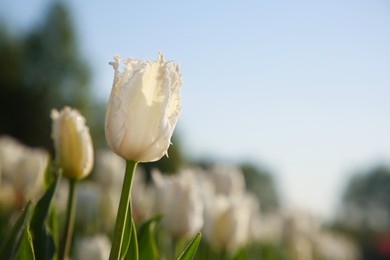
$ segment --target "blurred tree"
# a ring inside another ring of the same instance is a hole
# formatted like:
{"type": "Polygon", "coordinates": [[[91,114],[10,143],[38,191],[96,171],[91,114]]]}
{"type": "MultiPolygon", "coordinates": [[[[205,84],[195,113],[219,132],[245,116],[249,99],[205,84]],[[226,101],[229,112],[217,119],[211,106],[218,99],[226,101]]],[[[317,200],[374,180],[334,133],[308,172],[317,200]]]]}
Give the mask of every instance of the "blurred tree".
{"type": "Polygon", "coordinates": [[[379,166],[355,175],[350,179],[343,196],[340,207],[338,211],[337,218],[333,226],[338,229],[346,232],[355,237],[360,244],[363,250],[363,259],[390,259],[390,169],[383,166],[379,166]]]}
{"type": "MultiPolygon", "coordinates": [[[[268,212],[273,211],[279,208],[280,204],[280,199],[275,182],[272,175],[265,170],[258,167],[251,163],[242,163],[238,166],[243,173],[245,181],[246,189],[257,197],[259,201],[261,210],[264,212],[268,212]]],[[[215,163],[215,159],[206,158],[202,158],[191,162],[192,167],[199,167],[205,170],[210,169],[215,163]]]]}
{"type": "Polygon", "coordinates": [[[259,168],[254,165],[250,163],[243,163],[240,167],[243,172],[246,184],[247,190],[255,194],[258,199],[259,199],[260,203],[261,210],[264,212],[272,211],[277,209],[279,205],[279,197],[274,181],[271,174],[264,170],[259,168]]]}
{"type": "MultiPolygon", "coordinates": [[[[88,66],[82,59],[78,51],[74,31],[68,10],[60,1],[55,1],[52,5],[45,20],[42,25],[37,27],[31,32],[24,36],[18,38],[9,36],[4,29],[0,33],[0,134],[11,135],[32,146],[42,146],[51,150],[52,144],[50,139],[51,125],[50,112],[52,108],[61,108],[66,105],[76,108],[87,117],[87,124],[94,126],[98,124],[95,117],[94,123],[88,120],[92,117],[87,112],[92,110],[87,108],[99,106],[93,102],[89,85],[90,73],[88,66]]],[[[93,136],[99,134],[92,131],[93,136]]]]}
{"type": "Polygon", "coordinates": [[[353,229],[356,229],[372,231],[380,231],[388,229],[390,232],[390,169],[385,167],[379,166],[361,174],[357,174],[350,179],[344,194],[338,216],[339,220],[343,222],[353,229]]]}

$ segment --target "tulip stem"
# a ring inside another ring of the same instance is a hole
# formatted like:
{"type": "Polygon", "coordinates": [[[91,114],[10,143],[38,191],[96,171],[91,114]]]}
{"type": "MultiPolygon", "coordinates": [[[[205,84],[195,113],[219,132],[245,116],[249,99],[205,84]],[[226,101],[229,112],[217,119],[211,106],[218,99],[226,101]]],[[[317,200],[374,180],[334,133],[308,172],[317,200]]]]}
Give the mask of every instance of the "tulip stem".
{"type": "Polygon", "coordinates": [[[115,260],[119,259],[121,250],[124,233],[125,224],[127,218],[132,218],[131,205],[131,191],[133,176],[138,162],[134,161],[126,161],[126,168],[122,190],[121,196],[119,204],[116,222],[115,226],[112,246],[109,259],[111,260],[115,260]]]}
{"type": "Polygon", "coordinates": [[[72,238],[73,234],[75,216],[76,204],[76,193],[77,181],[75,180],[69,180],[69,192],[68,196],[67,209],[65,227],[62,239],[60,246],[58,259],[61,260],[67,259],[71,245],[72,238]]]}

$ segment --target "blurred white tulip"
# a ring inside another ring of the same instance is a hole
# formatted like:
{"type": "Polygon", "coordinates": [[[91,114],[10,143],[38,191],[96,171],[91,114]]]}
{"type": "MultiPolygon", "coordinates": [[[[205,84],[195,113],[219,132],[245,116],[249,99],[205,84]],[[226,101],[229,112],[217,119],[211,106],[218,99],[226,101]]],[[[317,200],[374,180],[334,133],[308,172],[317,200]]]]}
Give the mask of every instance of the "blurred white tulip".
{"type": "Polygon", "coordinates": [[[95,181],[104,189],[115,189],[120,193],[121,188],[123,183],[124,174],[126,165],[125,160],[114,153],[110,150],[99,150],[96,155],[96,160],[95,164],[94,171],[91,177],[95,181]]]}
{"type": "Polygon", "coordinates": [[[1,215],[12,210],[15,205],[15,197],[16,197],[14,188],[13,187],[10,183],[4,182],[3,182],[0,187],[0,215],[1,215]]]}
{"type": "Polygon", "coordinates": [[[203,206],[194,175],[190,170],[185,170],[174,176],[163,176],[160,172],[155,171],[151,174],[156,188],[156,201],[157,211],[163,214],[162,224],[170,234],[177,238],[187,238],[196,234],[202,227],[204,222],[203,217],[203,206]]]}
{"type": "Polygon", "coordinates": [[[319,226],[315,218],[308,212],[298,209],[294,208],[292,209],[285,209],[284,215],[283,236],[283,241],[285,246],[290,250],[291,254],[290,256],[292,260],[310,260],[314,259],[314,247],[313,242],[319,231],[319,226]]]}
{"type": "MultiPolygon", "coordinates": [[[[96,159],[94,171],[90,178],[106,193],[101,198],[101,209],[103,230],[110,232],[114,226],[116,218],[121,192],[126,164],[125,165],[125,160],[114,153],[110,150],[99,150],[96,155],[96,159]]],[[[145,175],[142,171],[142,167],[137,167],[136,172],[133,177],[132,194],[132,204],[134,223],[139,224],[151,217],[154,205],[154,191],[151,186],[146,184],[144,179],[145,175]]]]}
{"type": "Polygon", "coordinates": [[[218,164],[211,167],[211,172],[215,187],[216,194],[221,194],[226,196],[240,194],[244,193],[245,189],[245,180],[242,171],[238,168],[234,166],[218,164]]]}
{"type": "Polygon", "coordinates": [[[249,230],[250,216],[252,204],[250,201],[246,200],[245,196],[228,197],[224,196],[209,197],[209,199],[205,206],[205,217],[204,234],[208,242],[217,250],[225,250],[232,253],[244,246],[245,246],[249,238],[249,230]]]}
{"type": "Polygon", "coordinates": [[[100,197],[101,199],[100,203],[99,220],[101,225],[102,231],[109,233],[112,233],[115,223],[117,216],[118,207],[120,198],[120,191],[118,192],[113,192],[112,190],[108,190],[100,197]]]}
{"type": "Polygon", "coordinates": [[[134,219],[135,224],[139,224],[153,217],[155,205],[156,191],[155,187],[146,183],[145,177],[145,173],[143,172],[141,167],[138,167],[135,174],[133,178],[132,197],[132,215],[134,219]]]}
{"type": "Polygon", "coordinates": [[[112,151],[127,160],[142,162],[150,162],[158,160],[163,156],[167,154],[173,132],[177,122],[181,108],[181,104],[180,91],[182,83],[182,78],[180,73],[178,64],[171,62],[166,62],[162,54],[159,54],[157,61],[144,61],[130,58],[123,61],[120,56],[116,56],[114,62],[110,63],[114,68],[115,72],[113,85],[109,101],[106,112],[105,127],[105,133],[108,144],[112,151]]]}
{"type": "Polygon", "coordinates": [[[96,235],[89,237],[83,237],[79,238],[75,241],[74,260],[107,260],[109,257],[111,247],[111,243],[108,237],[104,235],[96,235]]]}
{"type": "Polygon", "coordinates": [[[280,245],[282,239],[282,235],[283,219],[281,215],[276,212],[275,213],[259,214],[255,216],[251,221],[251,229],[250,227],[251,238],[254,242],[258,242],[264,244],[280,245]]]}
{"type": "Polygon", "coordinates": [[[77,201],[76,206],[75,224],[76,228],[83,232],[90,233],[98,230],[101,218],[105,216],[100,216],[101,211],[100,211],[102,196],[104,196],[103,191],[97,184],[90,181],[84,181],[79,184],[76,201],[77,201]]]}
{"type": "Polygon", "coordinates": [[[69,182],[64,180],[65,179],[61,179],[56,191],[54,195],[54,200],[56,211],[59,214],[65,214],[67,205],[67,202],[69,194],[69,182]]]}
{"type": "Polygon", "coordinates": [[[10,196],[12,187],[15,196],[13,201],[16,203],[17,208],[23,207],[24,203],[32,199],[38,199],[43,191],[44,172],[48,166],[49,158],[48,152],[39,148],[31,148],[24,145],[12,138],[4,136],[0,138],[0,150],[1,184],[1,188],[6,187],[0,196],[10,196]]]}
{"type": "Polygon", "coordinates": [[[9,136],[3,136],[1,137],[0,138],[0,161],[1,171],[2,173],[5,177],[13,175],[16,167],[23,156],[23,155],[27,149],[28,148],[15,139],[9,136]]]}
{"type": "Polygon", "coordinates": [[[356,260],[360,259],[359,251],[355,244],[354,244],[349,240],[344,237],[337,234],[333,232],[322,230],[316,237],[314,242],[316,250],[316,254],[320,259],[325,260],[356,260]]]}

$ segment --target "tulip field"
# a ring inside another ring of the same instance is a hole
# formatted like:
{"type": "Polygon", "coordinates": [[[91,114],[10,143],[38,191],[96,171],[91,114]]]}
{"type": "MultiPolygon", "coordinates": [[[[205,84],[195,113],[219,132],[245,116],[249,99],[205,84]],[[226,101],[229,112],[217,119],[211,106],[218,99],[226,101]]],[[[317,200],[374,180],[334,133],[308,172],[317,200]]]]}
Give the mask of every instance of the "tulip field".
{"type": "Polygon", "coordinates": [[[67,106],[60,110],[53,109],[51,115],[52,123],[51,136],[54,148],[54,159],[45,149],[31,148],[8,136],[2,136],[0,140],[0,162],[1,184],[0,196],[1,238],[0,259],[7,259],[156,259],[234,259],[353,260],[359,257],[357,247],[347,237],[323,227],[316,218],[307,212],[289,208],[265,212],[261,210],[262,201],[248,189],[242,170],[233,164],[213,163],[206,167],[190,165],[183,167],[176,172],[162,172],[156,168],[147,175],[142,163],[157,161],[167,155],[171,140],[181,109],[181,99],[180,94],[182,79],[179,66],[174,62],[167,62],[160,53],[156,62],[116,57],[112,64],[115,71],[113,87],[106,111],[105,124],[105,136],[109,148],[95,151],[88,124],[78,110],[67,106]]]}
{"type": "Polygon", "coordinates": [[[0,260],[309,260],[390,260],[390,147],[389,143],[390,79],[390,34],[386,33],[390,21],[388,1],[116,1],[12,1],[0,1],[0,260]]]}
{"type": "MultiPolygon", "coordinates": [[[[291,209],[265,214],[260,211],[260,202],[250,193],[246,191],[244,178],[240,170],[232,165],[215,165],[208,169],[196,168],[187,168],[173,175],[166,175],[157,170],[152,173],[152,182],[146,182],[141,163],[135,172],[132,190],[132,214],[138,231],[149,219],[154,219],[149,228],[155,242],[144,258],[140,251],[139,259],[176,259],[189,241],[200,231],[201,241],[194,259],[355,259],[359,259],[356,246],[345,237],[321,227],[315,218],[308,213],[291,209]]],[[[126,164],[124,160],[108,150],[100,150],[96,152],[95,168],[91,175],[79,183],[76,202],[75,226],[71,253],[72,259],[109,259],[113,231],[115,224],[126,164]]],[[[10,137],[1,137],[0,142],[0,155],[2,166],[1,201],[2,238],[6,237],[5,222],[11,225],[29,200],[36,201],[42,196],[45,190],[45,169],[49,163],[48,153],[42,150],[26,147],[10,137]]],[[[69,190],[67,180],[62,178],[53,199],[52,205],[58,219],[56,225],[48,224],[52,236],[58,238],[63,229],[62,225],[64,221],[69,190]]]]}

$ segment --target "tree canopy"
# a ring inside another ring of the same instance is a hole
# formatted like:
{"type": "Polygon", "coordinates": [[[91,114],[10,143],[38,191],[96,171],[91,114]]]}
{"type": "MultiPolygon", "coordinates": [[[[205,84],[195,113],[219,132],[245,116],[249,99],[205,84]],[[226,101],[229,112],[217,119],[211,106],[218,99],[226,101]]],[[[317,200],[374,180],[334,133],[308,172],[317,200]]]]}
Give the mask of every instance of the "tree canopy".
{"type": "Polygon", "coordinates": [[[0,134],[6,134],[16,137],[27,145],[40,146],[51,149],[52,145],[50,139],[51,125],[50,112],[52,108],[61,108],[66,105],[71,106],[81,111],[88,118],[86,108],[92,105],[90,86],[90,69],[79,52],[74,30],[68,10],[61,2],[55,1],[49,10],[43,23],[37,26],[25,35],[11,35],[4,26],[0,31],[0,134]]]}

